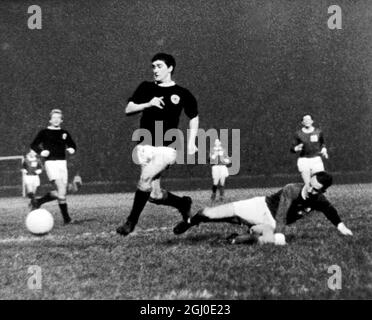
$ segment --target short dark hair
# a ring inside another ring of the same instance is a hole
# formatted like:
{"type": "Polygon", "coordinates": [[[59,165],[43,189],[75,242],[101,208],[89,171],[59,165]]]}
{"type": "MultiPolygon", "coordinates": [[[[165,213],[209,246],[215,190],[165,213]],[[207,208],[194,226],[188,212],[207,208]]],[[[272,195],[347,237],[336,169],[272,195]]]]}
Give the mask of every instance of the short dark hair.
{"type": "Polygon", "coordinates": [[[155,54],[151,61],[152,62],[159,60],[163,61],[167,66],[168,68],[171,66],[173,66],[172,74],[174,71],[176,66],[176,62],[174,57],[172,55],[164,53],[158,53],[156,54],[155,54]]]}
{"type": "Polygon", "coordinates": [[[50,112],[49,117],[50,115],[50,120],[52,116],[54,114],[60,114],[63,119],[63,114],[61,109],[52,109],[50,112]]]}
{"type": "Polygon", "coordinates": [[[324,192],[328,187],[329,187],[332,185],[333,181],[332,175],[324,171],[319,171],[321,172],[317,172],[312,175],[316,177],[318,182],[321,184],[322,184],[323,188],[322,188],[324,192]]]}

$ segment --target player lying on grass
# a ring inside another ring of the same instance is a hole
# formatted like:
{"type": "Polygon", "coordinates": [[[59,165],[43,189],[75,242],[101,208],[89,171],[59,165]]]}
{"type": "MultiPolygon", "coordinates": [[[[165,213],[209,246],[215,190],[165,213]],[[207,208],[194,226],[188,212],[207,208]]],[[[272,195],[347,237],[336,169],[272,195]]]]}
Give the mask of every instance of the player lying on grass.
{"type": "Polygon", "coordinates": [[[315,211],[323,212],[329,221],[336,226],[340,233],[350,237],[352,233],[341,220],[336,210],[323,194],[332,183],[332,176],[324,171],[315,173],[311,178],[309,184],[309,188],[306,188],[304,183],[294,183],[286,185],[280,190],[273,194],[230,203],[211,208],[207,207],[199,211],[186,222],[182,221],[174,228],[174,233],[179,234],[183,233],[191,227],[199,224],[203,222],[228,222],[248,225],[250,228],[250,233],[236,236],[232,241],[234,243],[250,242],[254,240],[260,243],[272,243],[280,245],[285,245],[285,236],[284,236],[286,225],[291,224],[315,211]]]}
{"type": "Polygon", "coordinates": [[[68,176],[66,156],[66,151],[70,154],[74,154],[76,150],[76,145],[68,131],[61,128],[63,120],[62,110],[58,109],[53,109],[50,113],[49,126],[39,132],[34,140],[31,144],[31,149],[45,159],[45,168],[47,175],[55,190],[49,192],[42,197],[33,199],[31,202],[33,209],[39,208],[43,204],[57,199],[65,225],[71,223],[72,221],[69,215],[66,201],[66,197],[68,182],[68,176]]]}

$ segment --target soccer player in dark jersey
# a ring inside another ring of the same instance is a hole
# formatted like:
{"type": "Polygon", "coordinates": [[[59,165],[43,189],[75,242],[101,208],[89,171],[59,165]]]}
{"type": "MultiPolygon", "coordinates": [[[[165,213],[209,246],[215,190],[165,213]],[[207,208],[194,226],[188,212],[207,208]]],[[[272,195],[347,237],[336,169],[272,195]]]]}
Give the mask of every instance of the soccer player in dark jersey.
{"type": "Polygon", "coordinates": [[[150,138],[137,145],[134,151],[137,161],[141,166],[141,173],[135,194],[132,209],[125,223],[117,228],[117,233],[124,236],[130,234],[134,229],[139,219],[140,215],[148,200],[155,204],[170,206],[177,208],[180,212],[184,220],[188,219],[192,202],[191,198],[186,196],[180,197],[160,187],[160,177],[163,171],[171,165],[175,163],[177,154],[176,150],[169,146],[173,141],[167,141],[164,137],[167,131],[178,127],[180,115],[183,110],[189,119],[190,132],[187,147],[188,154],[194,154],[197,150],[195,143],[199,122],[197,102],[194,96],[186,89],[176,84],[171,78],[176,65],[174,57],[164,53],[158,53],[152,59],[152,66],[154,81],[150,82],[142,82],[129,100],[125,110],[127,115],[142,112],[140,123],[141,132],[149,134],[150,138]],[[155,139],[161,134],[160,139],[155,139]]]}
{"type": "Polygon", "coordinates": [[[220,194],[220,200],[223,201],[224,199],[224,193],[225,179],[229,176],[229,172],[227,166],[230,162],[226,154],[226,152],[222,145],[220,140],[216,139],[214,144],[213,151],[210,155],[210,161],[212,168],[212,176],[213,182],[211,199],[213,202],[216,198],[217,189],[219,188],[220,194]]]}
{"type": "Polygon", "coordinates": [[[324,171],[324,165],[321,157],[328,159],[328,155],[322,131],[320,129],[313,126],[313,117],[309,114],[305,114],[302,119],[302,123],[303,127],[295,133],[295,136],[291,148],[291,152],[299,153],[299,157],[297,163],[298,169],[304,181],[305,185],[309,185],[311,175],[320,171],[324,171]]]}
{"type": "Polygon", "coordinates": [[[291,224],[315,211],[322,212],[331,223],[336,226],[339,232],[344,235],[351,236],[352,233],[341,220],[335,208],[327,199],[323,194],[332,183],[332,176],[324,171],[315,173],[311,178],[307,189],[303,183],[297,183],[289,184],[273,194],[230,203],[211,208],[205,208],[199,211],[192,217],[187,222],[181,221],[175,228],[178,234],[183,233],[193,226],[205,222],[227,222],[247,225],[250,229],[250,234],[239,235],[233,239],[233,243],[241,243],[256,240],[261,243],[272,243],[280,245],[285,245],[285,230],[286,226],[291,224]]]}
{"type": "Polygon", "coordinates": [[[44,165],[48,178],[55,188],[56,189],[39,198],[35,199],[32,202],[33,208],[38,208],[43,204],[50,201],[57,200],[65,224],[69,224],[72,221],[69,215],[66,201],[66,197],[68,181],[68,176],[66,155],[66,151],[70,154],[74,154],[76,150],[76,145],[69,132],[61,128],[61,125],[63,121],[63,115],[61,109],[53,109],[50,114],[49,126],[39,132],[34,140],[31,144],[31,149],[42,157],[43,157],[45,161],[44,165]]]}
{"type": "Polygon", "coordinates": [[[37,189],[40,185],[40,180],[39,176],[42,172],[42,164],[40,160],[37,156],[35,152],[31,150],[31,151],[27,153],[22,162],[23,182],[27,197],[32,200],[30,205],[32,208],[32,203],[34,200],[37,189]]]}

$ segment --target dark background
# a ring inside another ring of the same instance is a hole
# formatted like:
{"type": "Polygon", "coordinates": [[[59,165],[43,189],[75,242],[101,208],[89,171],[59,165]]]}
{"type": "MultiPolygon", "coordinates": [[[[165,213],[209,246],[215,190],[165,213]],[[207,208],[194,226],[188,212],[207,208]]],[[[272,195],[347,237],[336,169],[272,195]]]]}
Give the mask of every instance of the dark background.
{"type": "MultiPolygon", "coordinates": [[[[141,81],[152,77],[150,60],[156,52],[168,52],[175,56],[177,62],[175,81],[188,88],[198,98],[201,128],[225,128],[241,130],[241,168],[239,176],[297,173],[296,156],[288,152],[294,131],[298,129],[303,113],[310,112],[324,132],[331,159],[327,164],[328,170],[346,173],[360,171],[371,172],[372,165],[372,1],[335,1],[342,8],[342,30],[328,30],[328,8],[334,1],[306,0],[231,0],[227,1],[197,0],[152,0],[36,1],[2,1],[0,6],[0,156],[23,154],[38,131],[47,125],[49,111],[53,108],[61,108],[65,114],[64,126],[73,136],[79,147],[78,153],[72,161],[74,171],[78,169],[85,181],[135,181],[139,170],[131,161],[131,133],[138,127],[139,116],[126,117],[124,111],[127,99],[141,81]],[[31,30],[27,28],[28,6],[38,4],[42,9],[42,30],[31,30]]],[[[175,165],[167,175],[173,178],[210,177],[210,168],[202,165],[175,165]]],[[[187,129],[188,123],[184,115],[180,128],[187,129]]]]}

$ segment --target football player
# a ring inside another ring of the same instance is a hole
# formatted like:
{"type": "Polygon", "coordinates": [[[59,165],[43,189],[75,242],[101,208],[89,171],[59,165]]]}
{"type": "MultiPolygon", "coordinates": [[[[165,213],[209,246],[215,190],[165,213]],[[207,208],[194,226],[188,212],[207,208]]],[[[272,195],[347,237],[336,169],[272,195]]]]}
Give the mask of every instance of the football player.
{"type": "Polygon", "coordinates": [[[213,151],[210,155],[210,162],[212,166],[212,176],[213,182],[211,199],[213,202],[216,198],[216,193],[219,186],[220,193],[220,200],[223,201],[224,199],[224,191],[225,181],[229,174],[227,166],[230,162],[223,147],[222,147],[220,139],[216,139],[214,144],[213,151]]]}
{"type": "Polygon", "coordinates": [[[300,173],[306,186],[309,185],[311,175],[320,171],[324,171],[324,165],[321,157],[328,159],[328,155],[322,131],[320,129],[313,126],[313,117],[309,114],[305,114],[302,119],[302,123],[303,127],[298,131],[296,133],[291,148],[291,152],[300,154],[297,162],[297,166],[300,173]]]}
{"type": "Polygon", "coordinates": [[[261,243],[285,244],[285,229],[287,225],[291,224],[316,211],[322,212],[326,217],[338,230],[343,235],[352,237],[352,233],[341,220],[335,208],[327,199],[324,195],[327,189],[332,183],[332,176],[324,171],[313,174],[310,180],[308,189],[303,183],[298,183],[288,184],[280,190],[273,194],[230,203],[211,208],[207,207],[199,211],[186,222],[182,221],[176,226],[174,230],[177,235],[183,233],[193,226],[205,222],[227,222],[247,225],[250,229],[250,234],[238,235],[232,239],[232,243],[240,243],[244,242],[257,241],[261,243]]]}
{"type": "Polygon", "coordinates": [[[154,204],[170,206],[177,208],[185,221],[188,219],[192,202],[191,198],[186,196],[180,197],[160,187],[160,179],[162,172],[175,162],[177,153],[174,148],[168,147],[173,141],[164,141],[164,134],[158,142],[155,136],[159,134],[159,124],[161,124],[163,133],[178,127],[180,115],[183,110],[189,119],[190,133],[187,148],[188,154],[194,154],[197,150],[195,143],[199,122],[197,102],[191,92],[175,83],[172,79],[176,64],[174,57],[165,53],[158,53],[152,59],[152,68],[154,81],[148,82],[142,82],[129,99],[125,111],[127,115],[142,112],[139,128],[151,134],[151,141],[144,141],[136,146],[134,152],[141,167],[141,173],[135,194],[132,209],[125,223],[117,228],[117,233],[124,236],[130,234],[134,229],[139,219],[140,215],[148,200],[154,204]]]}
{"type": "Polygon", "coordinates": [[[40,180],[39,176],[42,172],[42,164],[36,153],[31,150],[27,153],[22,162],[23,181],[27,197],[31,200],[30,208],[32,205],[32,201],[34,200],[37,189],[40,185],[40,180]]]}
{"type": "Polygon", "coordinates": [[[63,115],[61,109],[53,109],[50,113],[49,126],[39,132],[34,140],[31,144],[31,149],[45,159],[45,163],[44,164],[47,175],[50,181],[54,186],[54,190],[49,192],[42,197],[33,199],[32,204],[34,209],[38,208],[43,204],[50,201],[57,200],[65,224],[71,223],[71,219],[68,212],[68,207],[66,201],[66,197],[68,181],[68,175],[66,155],[66,150],[68,154],[74,154],[76,150],[76,145],[69,132],[61,128],[61,125],[63,121],[63,115]]]}

